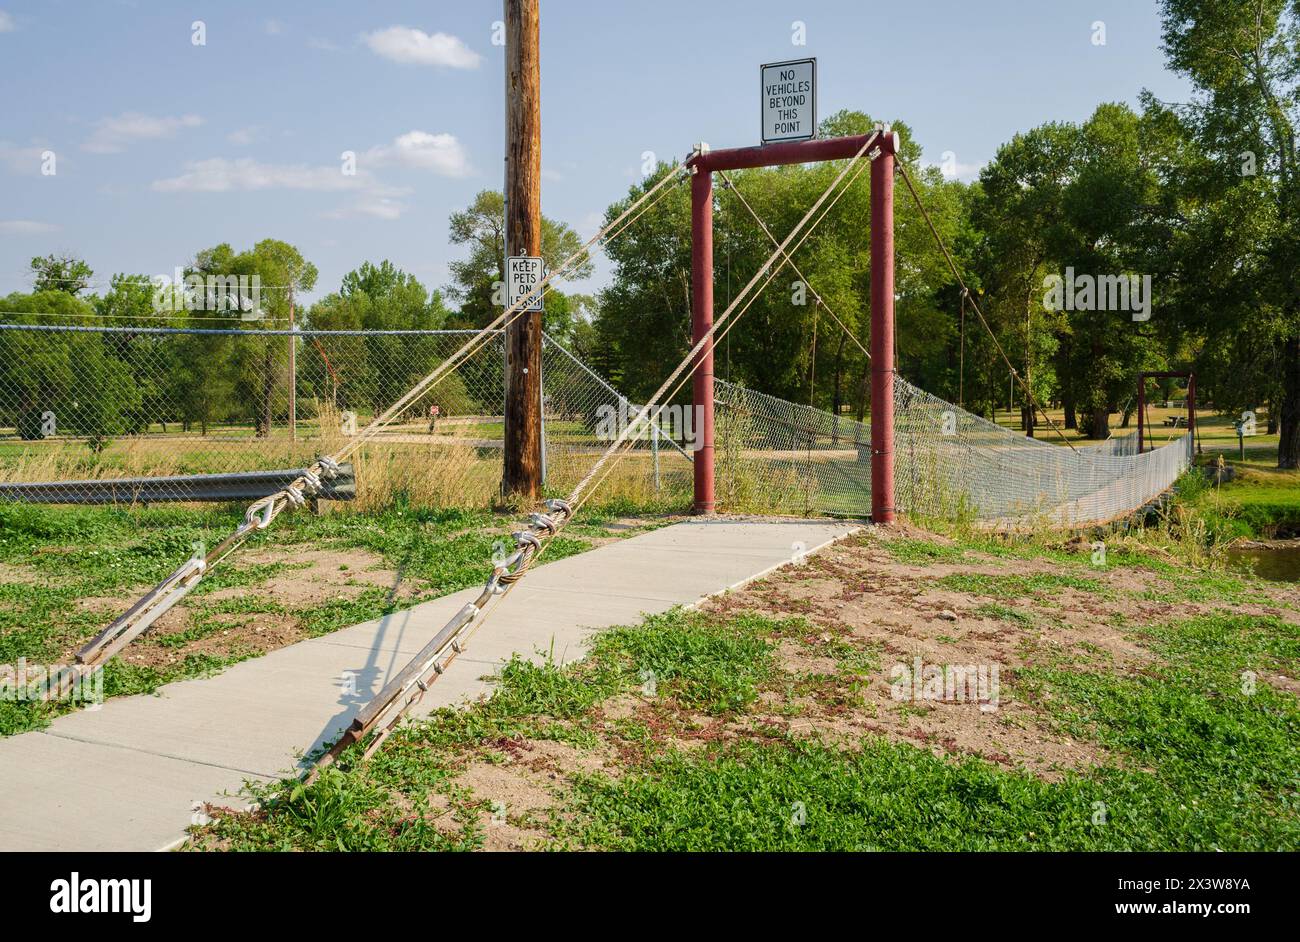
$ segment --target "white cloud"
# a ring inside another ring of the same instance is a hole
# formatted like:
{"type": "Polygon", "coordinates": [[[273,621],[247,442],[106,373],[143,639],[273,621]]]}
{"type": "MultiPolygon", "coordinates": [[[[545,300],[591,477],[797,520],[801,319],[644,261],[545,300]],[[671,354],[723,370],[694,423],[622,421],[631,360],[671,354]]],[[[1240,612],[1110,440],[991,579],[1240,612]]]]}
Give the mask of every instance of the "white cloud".
{"type": "Polygon", "coordinates": [[[407,207],[404,203],[390,197],[371,194],[343,208],[324,214],[326,218],[341,219],[359,216],[368,216],[379,219],[389,221],[398,219],[407,207]]]}
{"type": "Polygon", "coordinates": [[[278,35],[282,33],[283,29],[282,25],[276,19],[270,19],[265,22],[264,27],[265,33],[269,35],[278,35]]]}
{"type": "Polygon", "coordinates": [[[202,118],[192,114],[180,116],[155,117],[135,112],[127,112],[115,117],[102,118],[97,124],[93,133],[82,145],[85,150],[97,153],[114,153],[122,151],[131,142],[141,140],[152,140],[173,137],[180,129],[198,127],[202,122],[202,118]]]}
{"type": "Polygon", "coordinates": [[[240,146],[246,146],[252,143],[256,130],[256,126],[250,126],[238,129],[228,134],[226,139],[231,143],[240,146]]]}
{"type": "Polygon", "coordinates": [[[40,222],[28,220],[0,220],[0,233],[19,235],[36,235],[52,233],[58,231],[60,227],[54,224],[40,222]]]}
{"type": "Polygon", "coordinates": [[[185,163],[185,172],[175,177],[153,181],[150,188],[159,192],[220,192],[289,189],[316,191],[345,191],[374,186],[373,180],[359,172],[355,175],[343,175],[340,165],[311,166],[299,164],[266,164],[251,158],[213,158],[185,163]]]}
{"type": "Polygon", "coordinates": [[[12,15],[0,9],[0,33],[10,32],[16,29],[15,22],[12,15]]]}
{"type": "Polygon", "coordinates": [[[150,186],[154,191],[168,193],[216,193],[279,190],[352,193],[351,200],[338,208],[322,213],[323,218],[336,219],[367,217],[388,221],[399,219],[409,206],[399,198],[408,195],[411,189],[382,183],[370,169],[375,166],[392,165],[426,170],[445,176],[463,176],[471,172],[464,150],[453,135],[412,131],[395,139],[391,144],[374,147],[358,156],[356,174],[344,175],[341,164],[318,165],[265,163],[249,157],[231,159],[222,157],[187,162],[179,175],[154,181],[150,186]]]}
{"type": "Polygon", "coordinates": [[[939,168],[942,176],[947,180],[958,180],[969,183],[977,179],[983,164],[964,163],[956,160],[950,152],[945,152],[943,161],[930,161],[925,165],[939,168]]]}
{"type": "Polygon", "coordinates": [[[401,26],[394,26],[387,29],[370,33],[363,33],[361,37],[370,49],[378,55],[398,63],[468,69],[477,68],[482,58],[457,37],[439,32],[429,35],[418,29],[401,26]]]}
{"type": "Polygon", "coordinates": [[[370,148],[362,157],[362,161],[376,165],[393,164],[427,170],[443,176],[462,177],[471,173],[468,157],[460,143],[454,135],[446,133],[434,134],[417,130],[413,130],[396,138],[391,145],[370,148]]]}
{"type": "Polygon", "coordinates": [[[0,141],[0,161],[6,165],[11,172],[21,174],[34,174],[40,172],[44,152],[50,148],[39,145],[34,145],[27,147],[21,147],[5,141],[0,141]]]}

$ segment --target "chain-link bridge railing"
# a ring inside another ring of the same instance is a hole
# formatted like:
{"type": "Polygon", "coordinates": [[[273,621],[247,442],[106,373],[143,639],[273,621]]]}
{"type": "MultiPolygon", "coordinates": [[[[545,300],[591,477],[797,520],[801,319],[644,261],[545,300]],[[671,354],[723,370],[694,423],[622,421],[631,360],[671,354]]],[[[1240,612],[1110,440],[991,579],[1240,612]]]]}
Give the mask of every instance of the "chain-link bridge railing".
{"type": "Polygon", "coordinates": [[[1136,511],[1165,492],[1192,463],[1192,439],[1189,433],[1164,446],[1138,455],[1135,434],[1072,448],[1027,437],[968,412],[895,377],[895,493],[899,508],[912,516],[944,519],[971,518],[995,527],[1071,526],[1106,523],[1136,511]]]}

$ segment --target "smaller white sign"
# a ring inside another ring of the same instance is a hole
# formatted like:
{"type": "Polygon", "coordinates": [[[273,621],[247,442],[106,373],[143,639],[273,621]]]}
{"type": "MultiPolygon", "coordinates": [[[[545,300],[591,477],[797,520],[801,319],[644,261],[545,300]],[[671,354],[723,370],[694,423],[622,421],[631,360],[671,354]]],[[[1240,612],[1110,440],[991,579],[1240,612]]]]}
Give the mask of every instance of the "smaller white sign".
{"type": "Polygon", "coordinates": [[[536,290],[544,278],[543,261],[540,257],[513,256],[507,258],[507,308],[511,309],[536,291],[536,294],[522,310],[529,311],[543,311],[542,291],[536,290]]]}
{"type": "Polygon", "coordinates": [[[761,95],[762,143],[813,139],[816,133],[816,59],[811,58],[762,65],[760,69],[761,95]]]}

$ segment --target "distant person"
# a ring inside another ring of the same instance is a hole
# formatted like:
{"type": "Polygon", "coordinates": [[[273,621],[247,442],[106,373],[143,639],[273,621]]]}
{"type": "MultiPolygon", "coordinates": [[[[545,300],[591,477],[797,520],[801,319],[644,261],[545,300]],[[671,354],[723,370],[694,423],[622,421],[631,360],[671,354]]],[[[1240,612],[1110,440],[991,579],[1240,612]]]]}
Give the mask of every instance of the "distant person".
{"type": "Polygon", "coordinates": [[[437,420],[440,415],[440,407],[436,404],[431,404],[429,408],[429,422],[428,433],[431,434],[435,433],[437,420]]]}

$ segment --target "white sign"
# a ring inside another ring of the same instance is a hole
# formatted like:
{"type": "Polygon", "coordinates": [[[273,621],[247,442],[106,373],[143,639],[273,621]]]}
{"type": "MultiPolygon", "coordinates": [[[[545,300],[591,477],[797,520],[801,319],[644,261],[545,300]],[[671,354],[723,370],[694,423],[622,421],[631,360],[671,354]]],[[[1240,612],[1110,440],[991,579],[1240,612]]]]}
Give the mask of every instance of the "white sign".
{"type": "Polygon", "coordinates": [[[760,67],[761,89],[762,144],[812,139],[816,132],[816,59],[811,58],[763,65],[760,67]]]}
{"type": "MultiPolygon", "coordinates": [[[[512,309],[536,290],[543,278],[543,260],[539,257],[513,256],[507,258],[507,309],[512,309]]],[[[538,291],[523,310],[528,311],[543,311],[542,292],[538,291]]]]}

